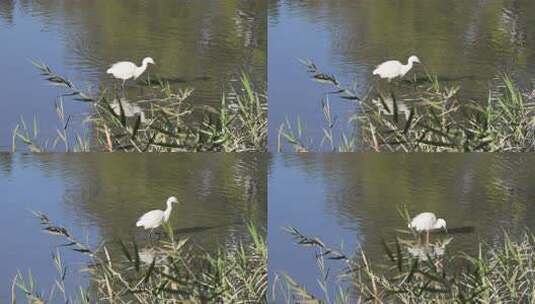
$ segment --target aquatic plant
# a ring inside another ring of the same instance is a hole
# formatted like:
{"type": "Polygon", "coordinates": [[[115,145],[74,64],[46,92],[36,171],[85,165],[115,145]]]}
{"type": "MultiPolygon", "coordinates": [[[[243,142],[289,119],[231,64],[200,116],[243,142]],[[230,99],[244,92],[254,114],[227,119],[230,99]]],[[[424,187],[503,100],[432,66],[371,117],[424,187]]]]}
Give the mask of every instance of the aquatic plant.
{"type": "Polygon", "coordinates": [[[147,81],[144,86],[157,94],[128,100],[116,90],[104,88],[95,96],[76,87],[73,82],[57,74],[45,64],[34,63],[45,80],[64,89],[66,93],[60,97],[55,105],[60,124],[57,130],[57,136],[51,139],[40,136],[37,119],[33,119],[33,125],[28,125],[23,118],[13,131],[13,152],[22,145],[31,151],[38,152],[53,150],[78,151],[110,151],[155,152],[208,151],[241,152],[246,151],[265,151],[267,142],[267,107],[265,94],[259,93],[246,74],[241,74],[239,86],[231,88],[230,92],[223,96],[218,109],[208,106],[195,106],[187,101],[192,98],[193,89],[188,88],[175,90],[165,81],[147,81]],[[91,107],[91,113],[78,129],[91,129],[85,134],[73,134],[70,117],[65,113],[63,105],[65,95],[75,101],[88,103],[91,107]]]}
{"type": "Polygon", "coordinates": [[[501,244],[479,243],[479,255],[473,256],[463,253],[450,253],[446,249],[452,238],[439,239],[427,248],[418,247],[413,241],[396,237],[392,243],[383,242],[385,257],[371,258],[361,251],[351,257],[328,246],[320,239],[307,237],[293,227],[288,230],[300,245],[314,248],[317,263],[321,276],[318,281],[322,295],[313,294],[288,275],[277,275],[272,290],[272,298],[284,299],[286,303],[448,303],[533,303],[535,299],[535,235],[528,231],[514,239],[504,232],[501,244]],[[326,260],[343,263],[342,272],[333,275],[326,264],[326,260]],[[336,291],[333,296],[329,291],[328,284],[334,281],[338,284],[331,289],[336,291]]]}
{"type": "Polygon", "coordinates": [[[165,224],[164,239],[152,242],[151,246],[141,248],[136,241],[128,242],[119,241],[120,253],[115,253],[105,244],[96,247],[92,247],[80,241],[67,229],[54,223],[43,213],[38,212],[34,214],[40,219],[43,229],[68,241],[62,248],[74,250],[90,259],[86,270],[90,275],[90,288],[81,288],[76,297],[63,287],[60,293],[55,292],[58,286],[64,286],[67,274],[66,267],[62,264],[59,253],[53,256],[60,276],[48,295],[38,292],[37,285],[30,273],[26,276],[20,273],[14,278],[12,301],[16,301],[16,291],[21,291],[30,303],[54,303],[61,301],[72,303],[246,303],[265,303],[267,288],[267,247],[263,236],[253,224],[249,224],[249,241],[240,242],[232,249],[221,249],[215,253],[208,253],[195,246],[187,239],[176,239],[171,225],[165,224]]]}
{"type": "Polygon", "coordinates": [[[303,139],[305,131],[299,118],[296,124],[292,124],[287,120],[279,129],[278,151],[290,148],[295,151],[311,151],[317,149],[324,149],[327,141],[329,151],[344,151],[429,152],[526,152],[535,150],[535,99],[532,93],[522,91],[509,76],[504,75],[489,93],[486,101],[466,99],[460,96],[461,87],[451,87],[443,85],[436,76],[428,73],[425,79],[402,80],[398,86],[408,86],[412,89],[402,94],[372,86],[364,96],[357,96],[354,89],[346,88],[331,74],[328,78],[310,61],[303,61],[313,79],[332,86],[334,90],[326,94],[322,101],[326,126],[322,130],[324,135],[319,145],[303,139]],[[338,96],[343,100],[358,103],[358,111],[350,117],[348,123],[354,125],[355,133],[348,135],[338,130],[339,135],[334,135],[336,129],[330,111],[329,96],[338,96]]]}

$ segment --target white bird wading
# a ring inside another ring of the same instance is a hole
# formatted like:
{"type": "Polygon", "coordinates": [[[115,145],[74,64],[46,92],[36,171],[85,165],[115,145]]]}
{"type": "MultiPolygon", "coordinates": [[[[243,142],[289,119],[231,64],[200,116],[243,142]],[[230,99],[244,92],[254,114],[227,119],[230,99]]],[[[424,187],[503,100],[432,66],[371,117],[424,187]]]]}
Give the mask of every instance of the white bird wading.
{"type": "Polygon", "coordinates": [[[172,204],[179,203],[176,197],[172,196],[173,197],[169,197],[166,203],[167,207],[164,211],[160,210],[152,210],[144,214],[140,217],[136,223],[136,227],[143,227],[145,230],[150,229],[150,234],[152,234],[152,230],[160,226],[168,221],[172,210],[172,204]]]}
{"type": "Polygon", "coordinates": [[[412,68],[414,63],[420,63],[419,57],[415,56],[411,56],[408,60],[408,64],[404,65],[400,61],[394,60],[387,61],[381,64],[373,71],[373,75],[376,75],[383,79],[387,79],[390,82],[392,79],[405,76],[412,68]]]}
{"type": "Polygon", "coordinates": [[[437,219],[434,213],[430,212],[424,212],[416,215],[408,225],[409,229],[414,229],[417,233],[426,232],[426,244],[430,243],[429,242],[429,232],[433,230],[446,229],[446,222],[444,219],[440,218],[437,219]]]}
{"type": "Polygon", "coordinates": [[[136,79],[140,77],[144,73],[148,66],[148,64],[155,64],[154,60],[150,57],[144,58],[140,67],[136,66],[133,62],[128,61],[118,62],[112,65],[105,73],[110,74],[115,78],[123,81],[122,85],[124,89],[125,82],[130,79],[136,79]]]}

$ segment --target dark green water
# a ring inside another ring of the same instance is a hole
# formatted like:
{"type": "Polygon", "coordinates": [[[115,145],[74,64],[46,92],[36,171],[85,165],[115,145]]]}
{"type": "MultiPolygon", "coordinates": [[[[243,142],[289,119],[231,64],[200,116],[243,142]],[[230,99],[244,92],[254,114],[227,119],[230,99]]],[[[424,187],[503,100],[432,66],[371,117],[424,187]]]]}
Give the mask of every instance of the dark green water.
{"type": "MultiPolygon", "coordinates": [[[[57,0],[44,1],[34,0],[1,0],[0,5],[0,52],[2,72],[0,90],[0,149],[5,150],[11,147],[11,132],[22,114],[28,121],[38,114],[43,135],[53,135],[57,126],[57,119],[53,105],[56,98],[61,92],[43,82],[37,71],[31,64],[31,60],[39,60],[48,64],[58,73],[71,79],[81,88],[91,92],[97,92],[101,86],[110,87],[113,81],[105,72],[112,63],[125,60],[137,62],[138,66],[145,56],[153,57],[157,65],[150,67],[149,72],[152,78],[158,77],[168,81],[175,87],[196,89],[190,102],[197,105],[219,105],[222,95],[238,78],[241,71],[247,71],[256,83],[264,86],[266,79],[266,3],[261,1],[231,0],[227,1],[147,0],[117,0],[79,1],[57,0]]],[[[83,104],[66,102],[66,113],[81,121],[87,109],[83,104]]],[[[128,94],[139,94],[144,93],[131,82],[128,94]]]]}
{"type": "MultiPolygon", "coordinates": [[[[405,204],[412,215],[427,211],[433,212],[445,219],[453,241],[446,250],[450,252],[478,253],[478,240],[497,245],[503,240],[503,228],[516,237],[525,228],[535,229],[535,191],[533,187],[535,154],[389,154],[333,153],[300,155],[282,154],[274,157],[268,180],[269,210],[269,268],[271,282],[277,273],[287,273],[316,295],[321,295],[317,280],[320,276],[314,257],[313,250],[296,245],[289,234],[282,229],[293,225],[306,235],[319,237],[330,246],[343,249],[349,255],[362,249],[374,261],[384,261],[385,253],[381,240],[393,240],[396,229],[406,229],[408,224],[399,216],[398,209],[405,204]],[[454,231],[467,231],[460,234],[454,231]]],[[[332,276],[340,270],[341,262],[328,261],[332,276]]]]}
{"type": "MultiPolygon", "coordinates": [[[[523,85],[528,86],[535,76],[535,3],[530,0],[505,0],[471,1],[445,0],[441,1],[411,0],[396,1],[388,0],[336,0],[314,1],[270,0],[269,5],[269,80],[269,95],[270,147],[273,152],[277,145],[277,130],[287,117],[294,121],[299,116],[313,142],[318,146],[323,134],[321,128],[326,126],[320,104],[320,98],[333,89],[311,81],[304,67],[298,62],[298,58],[313,59],[323,72],[336,75],[340,82],[347,86],[355,86],[357,94],[362,95],[376,82],[371,73],[377,65],[387,60],[399,60],[405,63],[410,55],[417,55],[424,64],[417,67],[408,76],[424,77],[424,68],[436,74],[441,81],[450,85],[462,85],[461,93],[468,98],[486,98],[489,89],[503,73],[509,73],[523,85]]],[[[332,114],[337,118],[337,130],[352,131],[353,125],[347,123],[348,118],[360,109],[357,104],[331,97],[332,114]]]]}
{"type": "MultiPolygon", "coordinates": [[[[147,232],[134,226],[138,217],[151,209],[165,209],[165,201],[172,194],[184,203],[173,208],[170,220],[177,236],[183,238],[189,237],[193,243],[211,252],[220,249],[232,252],[240,241],[248,241],[247,223],[252,222],[265,231],[267,223],[267,201],[266,184],[267,156],[248,154],[180,154],[169,155],[53,154],[40,155],[0,154],[0,192],[4,194],[0,204],[0,288],[0,303],[8,302],[12,280],[17,271],[31,271],[41,290],[49,290],[57,276],[50,254],[66,241],[42,232],[39,222],[29,211],[41,211],[56,223],[67,228],[80,240],[96,245],[103,241],[108,243],[112,251],[119,253],[118,239],[129,241],[136,239],[142,247],[147,246],[147,232]]],[[[87,277],[78,272],[85,266],[83,256],[72,251],[60,249],[68,268],[68,288],[75,291],[79,284],[85,285],[87,277]]]]}

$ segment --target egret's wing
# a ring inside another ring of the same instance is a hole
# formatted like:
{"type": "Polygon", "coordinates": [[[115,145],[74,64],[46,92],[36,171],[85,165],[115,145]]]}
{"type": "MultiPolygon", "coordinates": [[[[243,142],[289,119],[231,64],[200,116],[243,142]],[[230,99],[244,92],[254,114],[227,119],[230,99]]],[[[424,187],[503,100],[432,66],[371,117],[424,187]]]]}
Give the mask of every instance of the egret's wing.
{"type": "Polygon", "coordinates": [[[143,226],[150,227],[154,225],[157,225],[161,220],[163,216],[164,212],[160,210],[153,210],[146,213],[139,218],[136,224],[136,226],[143,226]]]}
{"type": "Polygon", "coordinates": [[[135,63],[129,62],[118,62],[114,64],[107,70],[107,73],[116,75],[117,76],[126,76],[130,74],[132,74],[136,67],[135,63]]]}
{"type": "Polygon", "coordinates": [[[118,69],[118,66],[122,63],[120,62],[116,63],[115,63],[111,65],[107,71],[108,74],[112,74],[114,71],[118,69]]]}
{"type": "Polygon", "coordinates": [[[412,221],[411,222],[411,226],[419,230],[426,230],[433,226],[436,221],[436,217],[434,213],[428,212],[423,212],[414,217],[412,221]]]}
{"type": "Polygon", "coordinates": [[[397,61],[393,60],[389,61],[387,61],[381,64],[375,69],[374,74],[379,75],[384,78],[393,78],[399,76],[400,69],[401,67],[401,63],[397,61]]]}
{"type": "Polygon", "coordinates": [[[118,67],[121,63],[122,62],[118,62],[113,64],[112,64],[109,69],[113,69],[118,67]]]}

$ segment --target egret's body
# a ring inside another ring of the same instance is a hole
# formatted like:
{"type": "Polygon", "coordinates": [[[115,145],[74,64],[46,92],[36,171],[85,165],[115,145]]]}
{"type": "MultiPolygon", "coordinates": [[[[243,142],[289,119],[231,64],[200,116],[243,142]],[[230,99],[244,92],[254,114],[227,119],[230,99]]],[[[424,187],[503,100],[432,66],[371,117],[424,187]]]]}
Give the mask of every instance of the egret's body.
{"type": "Polygon", "coordinates": [[[390,82],[392,79],[405,76],[412,68],[415,63],[420,63],[419,58],[415,56],[411,56],[408,60],[408,64],[404,65],[400,61],[394,60],[387,61],[381,64],[373,71],[373,75],[377,75],[382,78],[386,79],[390,82]]]}
{"type": "Polygon", "coordinates": [[[434,213],[429,212],[425,212],[419,214],[412,219],[408,226],[409,228],[413,229],[419,233],[426,232],[427,237],[426,238],[427,243],[429,243],[429,232],[433,230],[446,229],[446,222],[444,219],[440,218],[437,219],[434,213]]]}
{"type": "Polygon", "coordinates": [[[169,197],[166,203],[168,207],[164,211],[160,210],[153,210],[146,213],[141,216],[136,223],[136,227],[142,227],[147,230],[148,229],[152,230],[160,226],[168,221],[172,210],[172,204],[179,202],[175,197],[169,197]]]}
{"type": "Polygon", "coordinates": [[[126,81],[130,79],[136,79],[140,77],[144,73],[148,66],[148,64],[155,64],[154,59],[147,57],[142,61],[142,65],[138,67],[137,65],[132,62],[125,61],[121,62],[118,62],[114,64],[107,70],[107,74],[111,74],[114,78],[119,79],[123,81],[123,88],[126,81]]]}

